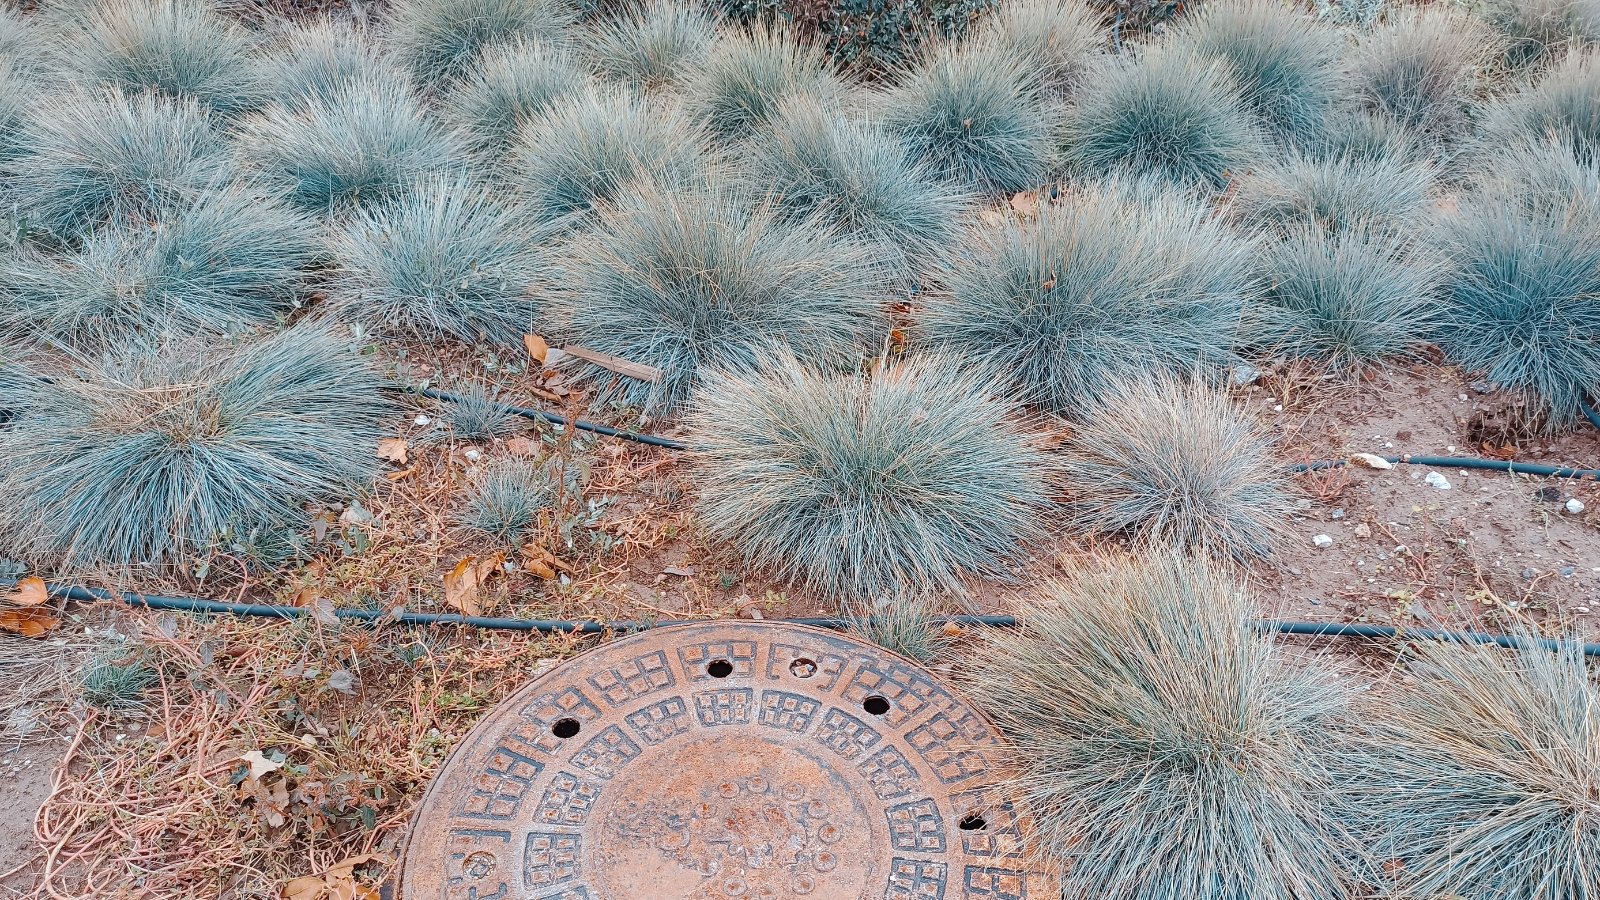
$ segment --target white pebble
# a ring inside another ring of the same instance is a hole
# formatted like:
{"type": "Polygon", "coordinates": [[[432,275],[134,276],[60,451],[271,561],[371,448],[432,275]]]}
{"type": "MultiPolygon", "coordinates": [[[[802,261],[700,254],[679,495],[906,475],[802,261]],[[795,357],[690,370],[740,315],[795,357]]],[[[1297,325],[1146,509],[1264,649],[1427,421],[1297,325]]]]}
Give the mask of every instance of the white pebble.
{"type": "Polygon", "coordinates": [[[1576,515],[1582,513],[1586,508],[1584,503],[1576,498],[1571,498],[1566,502],[1565,507],[1568,513],[1576,515]]]}
{"type": "Polygon", "coordinates": [[[420,413],[414,420],[414,424],[421,426],[425,426],[431,423],[432,419],[428,416],[420,413]]]}
{"type": "Polygon", "coordinates": [[[1318,534],[1311,539],[1314,546],[1320,549],[1327,549],[1333,546],[1334,542],[1333,538],[1326,534],[1318,534]]]}
{"type": "Polygon", "coordinates": [[[465,451],[465,455],[466,459],[472,462],[478,461],[482,457],[482,453],[478,450],[474,448],[465,451]]]}
{"type": "Polygon", "coordinates": [[[1429,471],[1424,478],[1425,483],[1440,490],[1447,490],[1451,489],[1451,484],[1441,473],[1429,471]]]}

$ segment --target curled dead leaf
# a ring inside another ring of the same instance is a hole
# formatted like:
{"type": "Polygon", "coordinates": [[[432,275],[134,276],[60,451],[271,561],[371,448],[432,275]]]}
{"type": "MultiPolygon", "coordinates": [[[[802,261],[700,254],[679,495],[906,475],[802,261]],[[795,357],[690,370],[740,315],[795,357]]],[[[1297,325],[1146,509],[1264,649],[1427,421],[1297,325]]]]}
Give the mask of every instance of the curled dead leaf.
{"type": "Polygon", "coordinates": [[[1032,192],[1019,192],[1011,197],[1009,202],[1011,207],[1019,214],[1026,217],[1035,216],[1039,210],[1038,196],[1032,192]]]}
{"type": "Polygon", "coordinates": [[[479,591],[481,586],[505,564],[505,553],[501,550],[480,558],[473,556],[464,557],[443,577],[445,600],[447,605],[468,616],[478,616],[484,613],[479,591]]]}
{"type": "Polygon", "coordinates": [[[522,338],[524,346],[531,359],[541,365],[545,365],[549,350],[548,344],[540,335],[530,334],[524,334],[522,338]]]}
{"type": "Polygon", "coordinates": [[[348,858],[317,874],[293,879],[282,886],[280,893],[281,900],[375,900],[380,894],[374,889],[356,882],[354,872],[357,867],[374,863],[392,866],[393,860],[389,857],[378,854],[362,854],[348,858]]]}
{"type": "Polygon", "coordinates": [[[377,453],[380,458],[397,465],[405,465],[408,460],[408,442],[402,438],[395,437],[379,440],[377,453]]]}
{"type": "Polygon", "coordinates": [[[60,620],[47,609],[29,607],[0,610],[0,630],[32,638],[41,637],[51,632],[60,625],[60,620]]]}
{"type": "Polygon", "coordinates": [[[31,607],[42,606],[48,603],[49,595],[47,586],[43,579],[36,577],[28,577],[19,580],[12,592],[5,597],[5,602],[10,605],[21,607],[31,607]]]}
{"type": "Polygon", "coordinates": [[[250,769],[250,778],[258,779],[283,767],[285,763],[274,761],[268,758],[259,750],[251,750],[239,755],[238,759],[248,764],[250,769]]]}

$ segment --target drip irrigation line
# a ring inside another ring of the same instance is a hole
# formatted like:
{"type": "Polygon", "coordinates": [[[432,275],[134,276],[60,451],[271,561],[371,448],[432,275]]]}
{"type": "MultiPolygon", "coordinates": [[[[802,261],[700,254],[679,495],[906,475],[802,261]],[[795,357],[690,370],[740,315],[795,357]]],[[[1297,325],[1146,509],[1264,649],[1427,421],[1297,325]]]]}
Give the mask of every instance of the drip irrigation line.
{"type": "MultiPolygon", "coordinates": [[[[1546,638],[1529,638],[1511,635],[1341,623],[1258,620],[1252,623],[1258,630],[1298,636],[1425,640],[1498,645],[1507,648],[1539,648],[1553,651],[1580,648],[1585,656],[1600,657],[1600,643],[1579,644],[1546,638]]],[[[708,621],[704,619],[604,622],[585,620],[525,619],[408,612],[396,613],[359,609],[336,609],[331,612],[337,619],[364,622],[387,622],[415,626],[456,625],[489,630],[575,634],[628,633],[666,626],[708,621]]],[[[297,606],[235,603],[196,598],[112,591],[75,585],[47,584],[50,597],[78,601],[120,601],[133,608],[293,620],[315,615],[313,610],[297,606]]],[[[1005,615],[961,615],[934,618],[935,623],[972,627],[1017,627],[1019,618],[1005,615]]],[[[780,623],[844,630],[856,623],[852,619],[838,617],[762,620],[780,623]]],[[[15,580],[0,580],[0,586],[15,586],[15,580]]]]}
{"type": "MultiPolygon", "coordinates": [[[[543,410],[496,402],[495,406],[506,412],[530,419],[542,421],[642,444],[676,450],[689,450],[686,444],[657,436],[637,433],[583,420],[573,419],[543,410]]],[[[465,399],[460,395],[434,389],[402,387],[398,390],[416,393],[429,398],[446,402],[457,403],[465,399]]]]}
{"type": "MultiPolygon", "coordinates": [[[[1498,460],[1474,457],[1405,455],[1381,457],[1390,463],[1419,465],[1440,468],[1451,468],[1493,471],[1551,477],[1600,480],[1600,469],[1591,469],[1564,467],[1532,463],[1498,460]]],[[[1293,464],[1286,467],[1292,474],[1343,467],[1349,464],[1347,460],[1339,459],[1293,464]]]]}
{"type": "Polygon", "coordinates": [[[1584,416],[1595,428],[1600,429],[1600,413],[1594,408],[1587,404],[1580,402],[1578,407],[1584,416]]]}
{"type": "MultiPolygon", "coordinates": [[[[1382,458],[1393,464],[1409,464],[1448,468],[1462,468],[1525,474],[1547,477],[1600,479],[1600,469],[1586,469],[1473,457],[1401,455],[1382,458]]],[[[496,406],[507,412],[527,418],[565,426],[623,440],[680,451],[692,449],[686,444],[669,439],[615,428],[582,420],[576,420],[540,409],[495,402],[496,406]]],[[[1348,464],[1348,460],[1336,459],[1286,465],[1285,469],[1293,474],[1341,467],[1348,464]]],[[[445,402],[461,402],[464,398],[457,394],[426,388],[397,388],[402,390],[445,402]]],[[[1600,428],[1600,413],[1583,404],[1583,414],[1600,428]]]]}

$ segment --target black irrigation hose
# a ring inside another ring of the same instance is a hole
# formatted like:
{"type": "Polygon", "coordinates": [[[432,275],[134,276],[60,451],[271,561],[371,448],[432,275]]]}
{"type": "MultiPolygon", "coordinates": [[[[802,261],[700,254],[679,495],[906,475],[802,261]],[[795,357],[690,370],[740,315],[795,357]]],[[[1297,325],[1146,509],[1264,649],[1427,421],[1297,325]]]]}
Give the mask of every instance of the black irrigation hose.
{"type": "MultiPolygon", "coordinates": [[[[646,445],[676,450],[688,450],[688,446],[683,443],[664,438],[627,431],[596,423],[573,419],[542,410],[502,403],[495,403],[504,411],[526,418],[547,422],[646,445]]],[[[397,388],[401,390],[416,393],[429,398],[452,403],[461,402],[464,398],[457,394],[431,389],[397,388]]]]}
{"type": "Polygon", "coordinates": [[[1598,412],[1592,407],[1587,404],[1580,402],[1578,407],[1584,416],[1595,428],[1600,429],[1600,412],[1598,412]]]}
{"type": "MultiPolygon", "coordinates": [[[[389,621],[404,625],[456,625],[493,630],[588,634],[643,631],[651,628],[710,620],[676,620],[603,622],[563,620],[541,620],[421,613],[392,614],[376,610],[334,609],[332,614],[340,619],[366,622],[389,621]]],[[[1260,630],[1300,636],[1383,639],[1439,640],[1466,643],[1490,643],[1509,648],[1530,647],[1556,650],[1575,646],[1559,640],[1480,633],[1354,624],[1260,620],[1253,623],[1260,630]]],[[[194,598],[152,595],[49,583],[50,596],[60,599],[80,601],[119,600],[135,608],[294,620],[314,614],[306,607],[233,603],[194,598]]],[[[967,627],[1014,627],[1020,623],[1014,616],[945,616],[935,621],[967,627]]],[[[843,618],[795,618],[770,620],[785,624],[805,625],[840,630],[850,627],[851,620],[843,618]]],[[[1585,656],[1600,657],[1600,642],[1580,645],[1585,656]]],[[[0,586],[15,586],[14,581],[0,581],[0,586]]]]}
{"type": "MultiPolygon", "coordinates": [[[[1404,455],[1383,457],[1388,463],[1410,464],[1434,467],[1483,470],[1551,477],[1584,479],[1589,478],[1600,480],[1600,469],[1582,469],[1521,462],[1505,461],[1473,457],[1433,456],[1404,455]]],[[[1289,472],[1298,473],[1342,467],[1348,464],[1348,460],[1327,460],[1307,463],[1294,464],[1286,467],[1289,472]]]]}
{"type": "MultiPolygon", "coordinates": [[[[1548,477],[1600,479],[1600,469],[1586,469],[1559,467],[1533,463],[1511,462],[1474,457],[1405,456],[1382,457],[1391,463],[1499,471],[1548,477]]],[[[543,410],[501,403],[496,403],[501,409],[522,417],[548,422],[647,445],[676,450],[690,450],[687,444],[656,436],[641,434],[581,420],[575,420],[543,410]]],[[[1286,465],[1288,472],[1299,473],[1340,467],[1347,464],[1347,460],[1324,460],[1314,462],[1286,465]]],[[[430,398],[447,402],[458,402],[463,399],[460,395],[432,389],[398,388],[430,398]]],[[[1585,416],[1600,429],[1600,414],[1586,405],[1579,404],[1585,416]]]]}

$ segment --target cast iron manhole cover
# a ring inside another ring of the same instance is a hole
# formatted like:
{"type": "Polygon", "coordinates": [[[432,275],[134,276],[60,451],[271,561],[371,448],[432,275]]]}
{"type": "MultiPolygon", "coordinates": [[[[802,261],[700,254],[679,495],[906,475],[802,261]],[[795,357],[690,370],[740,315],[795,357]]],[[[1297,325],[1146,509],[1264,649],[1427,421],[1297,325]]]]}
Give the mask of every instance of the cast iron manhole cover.
{"type": "Polygon", "coordinates": [[[603,645],[544,674],[494,710],[452,753],[414,817],[401,877],[403,900],[1013,900],[1055,898],[1055,888],[1023,857],[1018,818],[989,785],[1001,758],[999,738],[986,720],[915,664],[862,641],[819,629],[755,622],[697,624],[665,628],[603,645]]]}

